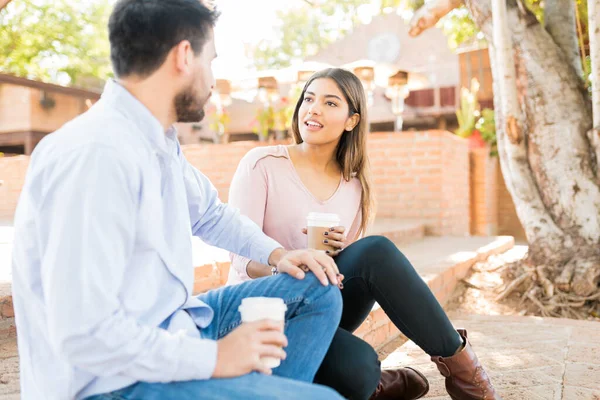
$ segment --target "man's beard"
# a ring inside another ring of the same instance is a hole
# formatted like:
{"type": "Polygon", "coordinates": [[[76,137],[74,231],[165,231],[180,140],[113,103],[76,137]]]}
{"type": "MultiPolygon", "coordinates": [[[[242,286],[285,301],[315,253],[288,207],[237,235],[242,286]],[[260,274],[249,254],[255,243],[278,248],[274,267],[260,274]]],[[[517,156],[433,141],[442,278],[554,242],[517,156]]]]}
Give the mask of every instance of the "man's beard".
{"type": "Polygon", "coordinates": [[[190,87],[179,93],[174,100],[177,122],[186,123],[200,122],[204,119],[205,115],[204,107],[207,100],[205,101],[199,101],[195,90],[190,85],[190,87]]]}

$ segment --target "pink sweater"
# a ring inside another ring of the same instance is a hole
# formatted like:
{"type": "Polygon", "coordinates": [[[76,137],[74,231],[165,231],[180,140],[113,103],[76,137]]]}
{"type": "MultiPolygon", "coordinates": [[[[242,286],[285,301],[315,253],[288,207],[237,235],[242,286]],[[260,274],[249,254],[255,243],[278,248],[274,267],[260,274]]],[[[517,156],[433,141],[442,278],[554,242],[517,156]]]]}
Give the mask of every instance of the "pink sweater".
{"type": "MultiPolygon", "coordinates": [[[[359,180],[354,178],[347,182],[342,178],[335,193],[326,201],[317,200],[303,184],[292,163],[286,145],[255,148],[248,152],[240,162],[231,184],[229,196],[229,203],[234,206],[260,226],[265,233],[289,250],[307,248],[307,237],[301,230],[306,227],[306,217],[309,212],[332,213],[338,214],[341,220],[341,225],[346,227],[349,240],[354,239],[360,227],[361,220],[360,213],[361,187],[359,180]]],[[[245,270],[250,260],[234,254],[230,254],[232,263],[227,284],[236,284],[250,279],[245,270]]]]}

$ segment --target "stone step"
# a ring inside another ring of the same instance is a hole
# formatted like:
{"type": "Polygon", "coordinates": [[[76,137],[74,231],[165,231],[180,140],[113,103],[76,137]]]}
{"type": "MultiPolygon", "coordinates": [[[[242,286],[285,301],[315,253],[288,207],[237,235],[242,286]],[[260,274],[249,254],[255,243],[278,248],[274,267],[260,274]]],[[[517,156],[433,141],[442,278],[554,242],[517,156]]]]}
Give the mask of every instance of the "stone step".
{"type": "Polygon", "coordinates": [[[379,218],[381,219],[376,219],[372,226],[367,230],[367,236],[376,235],[385,236],[393,242],[397,244],[405,244],[421,240],[425,235],[425,225],[418,221],[414,221],[391,218],[379,218]]]}

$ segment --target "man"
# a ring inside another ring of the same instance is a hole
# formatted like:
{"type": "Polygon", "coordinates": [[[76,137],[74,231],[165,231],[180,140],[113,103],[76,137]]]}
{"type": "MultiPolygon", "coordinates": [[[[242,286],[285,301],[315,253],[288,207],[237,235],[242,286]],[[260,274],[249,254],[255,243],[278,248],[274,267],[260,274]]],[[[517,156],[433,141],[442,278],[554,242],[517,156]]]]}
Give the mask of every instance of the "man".
{"type": "Polygon", "coordinates": [[[198,399],[231,398],[314,399],[339,398],[331,389],[311,384],[337,327],[341,312],[341,296],[335,285],[337,268],[331,257],[309,250],[285,252],[278,243],[265,236],[255,224],[220,202],[210,181],[188,163],[181,152],[172,123],[200,121],[214,81],[210,65],[215,55],[213,31],[217,13],[197,0],[122,0],[117,3],[109,21],[111,54],[116,80],[108,82],[101,100],[91,109],[45,139],[34,151],[16,215],[13,257],[13,292],[17,323],[23,399],[198,399]],[[206,242],[272,265],[274,276],[192,297],[193,278],[191,234],[202,238],[206,242]],[[263,296],[282,297],[287,305],[285,336],[273,322],[264,321],[240,325],[238,307],[244,297],[263,296]],[[259,360],[266,355],[284,360],[273,372],[259,360]],[[301,267],[314,271],[305,274],[301,267]]]}

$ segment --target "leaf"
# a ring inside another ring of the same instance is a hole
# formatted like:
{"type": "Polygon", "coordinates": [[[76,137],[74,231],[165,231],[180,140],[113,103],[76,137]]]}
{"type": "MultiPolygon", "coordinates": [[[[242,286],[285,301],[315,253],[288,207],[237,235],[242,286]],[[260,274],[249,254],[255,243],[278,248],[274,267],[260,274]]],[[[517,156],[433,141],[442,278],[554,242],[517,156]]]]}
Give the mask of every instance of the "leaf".
{"type": "Polygon", "coordinates": [[[110,52],[108,39],[107,24],[112,5],[110,0],[99,0],[79,2],[64,0],[18,0],[12,2],[0,12],[0,71],[39,80],[62,84],[94,87],[111,75],[110,52]]]}

